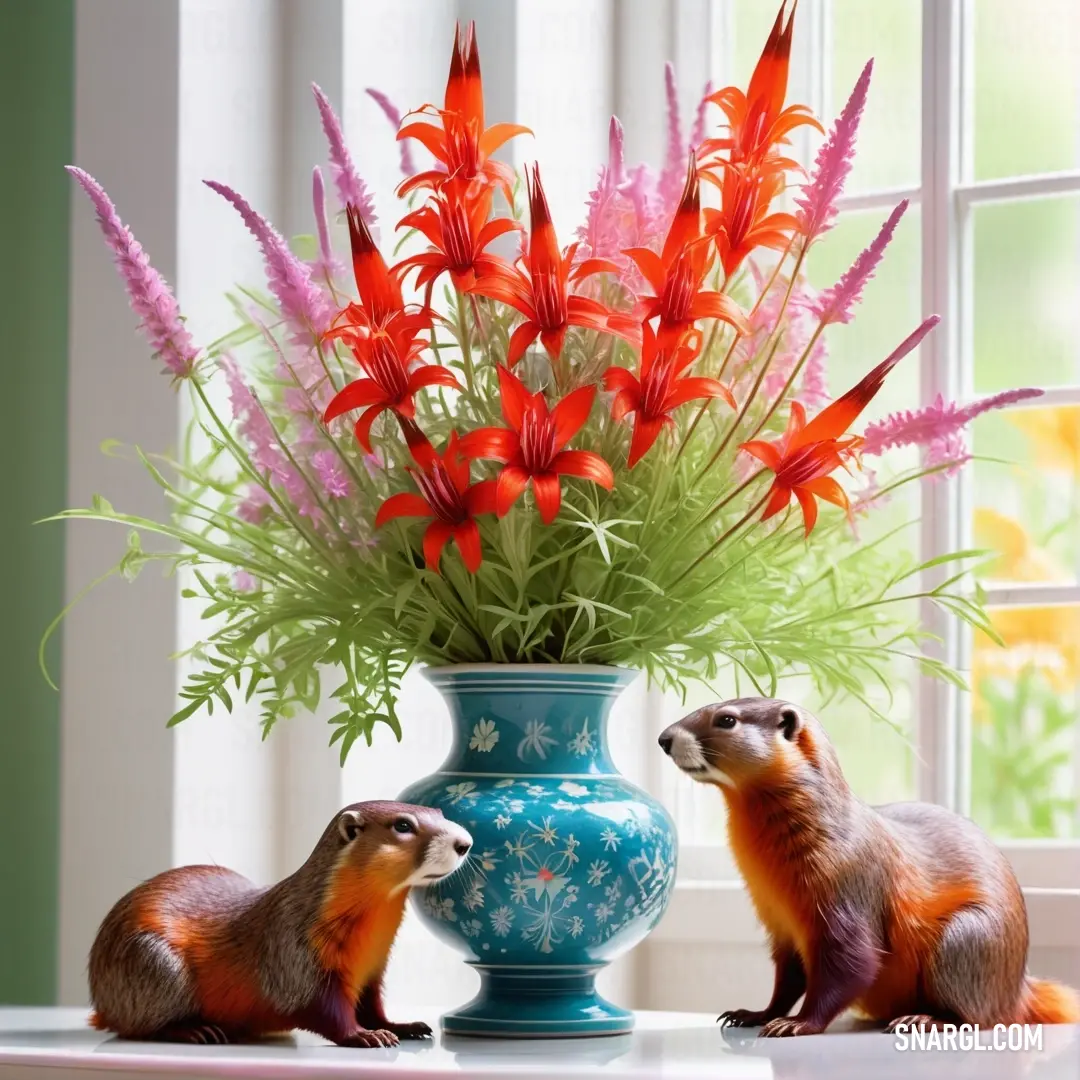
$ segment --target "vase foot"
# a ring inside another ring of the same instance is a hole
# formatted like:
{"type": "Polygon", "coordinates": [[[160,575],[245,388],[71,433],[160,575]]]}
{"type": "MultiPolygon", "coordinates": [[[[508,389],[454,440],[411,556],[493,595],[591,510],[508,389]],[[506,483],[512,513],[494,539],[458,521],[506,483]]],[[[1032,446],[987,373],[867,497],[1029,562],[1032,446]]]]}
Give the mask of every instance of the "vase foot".
{"type": "Polygon", "coordinates": [[[540,968],[529,965],[496,967],[472,964],[481,976],[482,985],[476,997],[465,1006],[442,1017],[441,1026],[445,1035],[473,1037],[557,1039],[627,1034],[635,1026],[633,1013],[609,1002],[596,992],[595,979],[600,967],[540,968]]]}

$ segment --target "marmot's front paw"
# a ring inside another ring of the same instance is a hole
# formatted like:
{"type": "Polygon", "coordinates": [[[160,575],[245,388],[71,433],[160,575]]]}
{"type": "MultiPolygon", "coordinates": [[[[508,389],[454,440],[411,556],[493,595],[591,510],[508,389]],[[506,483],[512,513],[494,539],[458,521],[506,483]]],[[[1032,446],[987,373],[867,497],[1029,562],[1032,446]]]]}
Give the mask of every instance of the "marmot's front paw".
{"type": "Polygon", "coordinates": [[[726,1027],[757,1027],[772,1019],[772,1015],[766,1010],[733,1009],[725,1011],[717,1018],[717,1022],[726,1027]]]}
{"type": "Polygon", "coordinates": [[[361,1028],[339,1041],[338,1046],[353,1048],[384,1048],[398,1045],[399,1037],[391,1031],[384,1028],[375,1030],[361,1028]]]}
{"type": "Polygon", "coordinates": [[[804,1020],[784,1017],[771,1020],[762,1027],[759,1036],[763,1038],[784,1037],[820,1034],[823,1029],[820,1025],[816,1025],[804,1020]]]}
{"type": "Polygon", "coordinates": [[[433,1034],[431,1027],[427,1024],[422,1022],[396,1023],[387,1022],[383,1028],[395,1035],[400,1039],[409,1040],[432,1038],[433,1034]]]}

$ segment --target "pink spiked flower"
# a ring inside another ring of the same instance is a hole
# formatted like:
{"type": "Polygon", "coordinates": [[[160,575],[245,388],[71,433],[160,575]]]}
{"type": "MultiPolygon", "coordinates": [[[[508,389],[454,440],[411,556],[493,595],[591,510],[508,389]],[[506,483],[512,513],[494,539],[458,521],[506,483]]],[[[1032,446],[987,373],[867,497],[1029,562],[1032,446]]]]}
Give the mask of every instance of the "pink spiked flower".
{"type": "Polygon", "coordinates": [[[120,218],[113,203],[99,183],[85,171],[75,166],[68,166],[67,170],[86,192],[94,205],[99,225],[108,245],[112,248],[117,267],[125,283],[132,311],[141,319],[140,327],[153,348],[155,353],[164,363],[163,373],[170,373],[177,379],[189,378],[193,372],[198,353],[184,324],[176,299],[162,276],[152,266],[146,253],[120,218]]]}
{"type": "MultiPolygon", "coordinates": [[[[365,91],[378,105],[393,127],[396,133],[401,126],[402,118],[401,112],[383,92],[377,89],[368,87],[365,91]]],[[[414,176],[418,170],[412,157],[411,140],[403,139],[398,142],[400,157],[400,167],[404,176],[408,178],[414,176]]]]}
{"type": "Polygon", "coordinates": [[[690,135],[690,148],[695,149],[703,142],[705,134],[705,127],[710,96],[714,88],[713,84],[710,79],[705,85],[701,99],[696,110],[694,123],[690,135]]]}
{"type": "Polygon", "coordinates": [[[258,590],[258,582],[256,578],[246,570],[236,570],[233,576],[233,587],[238,592],[253,592],[258,590]]]}
{"type": "Polygon", "coordinates": [[[857,132],[866,101],[873,65],[872,58],[864,67],[849,98],[826,140],[819,149],[811,178],[795,201],[799,209],[796,215],[807,246],[831,227],[836,215],[836,204],[851,169],[857,132]]]}
{"type": "Polygon", "coordinates": [[[328,142],[332,174],[342,209],[353,204],[370,228],[375,226],[376,218],[373,199],[357,173],[344,139],[340,123],[326,95],[317,84],[313,83],[312,88],[320,114],[323,129],[328,142]]]}
{"type": "Polygon", "coordinates": [[[593,257],[609,259],[620,268],[620,278],[623,284],[634,290],[644,282],[633,262],[622,253],[626,248],[652,246],[659,237],[659,217],[655,203],[656,180],[645,165],[639,165],[627,173],[625,166],[622,126],[616,117],[612,116],[609,131],[609,156],[607,164],[601,167],[596,186],[589,195],[586,223],[577,229],[577,237],[582,242],[577,253],[578,261],[593,257]]]}
{"type": "Polygon", "coordinates": [[[311,460],[316,474],[326,493],[333,498],[340,498],[347,497],[351,491],[351,485],[337,453],[329,448],[314,453],[311,460]]]}
{"type": "Polygon", "coordinates": [[[315,218],[319,248],[319,256],[310,264],[316,275],[324,277],[331,281],[338,275],[344,272],[344,264],[334,256],[330,241],[327,215],[324,183],[321,169],[316,165],[313,170],[312,181],[313,214],[315,218]]]}
{"type": "Polygon", "coordinates": [[[652,193],[656,190],[655,174],[644,163],[635,166],[627,172],[627,178],[619,188],[620,193],[625,196],[633,209],[634,228],[640,238],[639,246],[648,246],[659,239],[663,231],[661,224],[661,215],[655,205],[652,193]]]}
{"type": "Polygon", "coordinates": [[[600,168],[596,187],[590,192],[585,225],[578,227],[577,234],[585,249],[585,256],[616,259],[621,258],[622,247],[627,246],[620,225],[620,197],[618,189],[623,179],[623,130],[618,118],[612,115],[609,128],[609,162],[600,168]]]}
{"type": "Polygon", "coordinates": [[[687,151],[695,148],[703,141],[708,104],[708,95],[713,91],[711,82],[706,84],[704,94],[698,105],[689,141],[684,140],[678,94],[677,81],[673,64],[667,61],[664,70],[666,105],[667,139],[664,164],[656,188],[656,194],[662,214],[666,218],[672,216],[681,198],[685,181],[687,151]]]}
{"type": "Polygon", "coordinates": [[[616,187],[623,182],[625,166],[624,129],[617,117],[612,115],[609,126],[609,158],[607,170],[610,175],[612,184],[616,187]]]}
{"type": "Polygon", "coordinates": [[[665,212],[673,211],[679,201],[684,184],[686,169],[686,147],[683,138],[676,77],[673,64],[669,61],[665,63],[664,74],[666,101],[667,141],[665,159],[658,186],[658,193],[665,212]]]}
{"type": "Polygon", "coordinates": [[[294,255],[281,235],[234,190],[216,181],[203,181],[207,186],[221,195],[237,209],[247,227],[259,243],[264,257],[268,282],[294,335],[294,343],[315,348],[329,326],[333,316],[332,306],[326,294],[312,280],[310,268],[294,255]]]}
{"type": "MultiPolygon", "coordinates": [[[[240,433],[250,448],[251,460],[288,499],[301,515],[316,519],[320,516],[320,511],[304,478],[283,453],[273,424],[256,395],[244,380],[238,365],[231,357],[226,356],[220,361],[229,388],[232,411],[240,433]]],[[[271,501],[264,491],[260,494],[254,491],[241,503],[240,514],[247,520],[254,520],[271,501]]]]}
{"type": "Polygon", "coordinates": [[[871,244],[863,251],[835,285],[819,294],[810,309],[825,325],[833,323],[848,323],[852,319],[854,308],[860,300],[863,288],[872,277],[879,263],[900,219],[908,207],[908,200],[904,199],[892,212],[871,244]]]}
{"type": "Polygon", "coordinates": [[[952,475],[968,457],[962,430],[979,415],[1017,402],[1042,396],[1043,390],[1034,388],[1022,388],[1002,392],[962,406],[955,402],[946,402],[940,393],[932,404],[920,410],[897,412],[867,427],[861,451],[864,455],[877,456],[892,448],[917,444],[925,449],[925,464],[929,467],[946,463],[950,465],[944,475],[952,475]]]}

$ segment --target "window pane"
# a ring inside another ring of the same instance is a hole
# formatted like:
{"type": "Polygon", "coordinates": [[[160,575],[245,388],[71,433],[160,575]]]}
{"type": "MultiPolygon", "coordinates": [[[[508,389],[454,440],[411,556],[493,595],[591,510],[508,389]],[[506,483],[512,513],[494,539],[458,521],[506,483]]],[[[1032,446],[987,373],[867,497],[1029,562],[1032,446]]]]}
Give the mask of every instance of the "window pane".
{"type": "Polygon", "coordinates": [[[975,180],[1076,168],[1080,160],[1080,67],[1080,5],[1074,0],[1040,0],[1025,3],[1014,0],[979,0],[964,6],[973,18],[974,66],[973,104],[974,112],[974,176],[975,180]]]}
{"type": "Polygon", "coordinates": [[[875,0],[871,16],[865,0],[832,0],[832,42],[829,122],[841,111],[867,59],[874,58],[874,70],[867,103],[860,125],[854,167],[846,188],[848,192],[917,185],[920,179],[921,143],[921,6],[919,0],[875,0]]]}
{"type": "Polygon", "coordinates": [[[1080,405],[1048,408],[1016,409],[986,415],[974,423],[973,444],[974,453],[1006,460],[1009,464],[978,461],[974,464],[975,502],[973,526],[976,545],[1001,553],[992,563],[982,568],[981,577],[986,582],[1075,582],[1080,558],[1080,405]]]}
{"type": "Polygon", "coordinates": [[[976,389],[994,391],[1024,385],[1048,386],[1080,383],[1080,302],[1080,198],[1070,197],[977,206],[974,212],[974,291],[973,320],[976,389]]]}
{"type": "Polygon", "coordinates": [[[972,817],[997,837],[1069,837],[1079,835],[1077,815],[1077,773],[1079,765],[1077,719],[1080,649],[1080,607],[1000,608],[992,613],[993,624],[1007,644],[1003,650],[981,634],[975,637],[972,676],[972,817]]]}

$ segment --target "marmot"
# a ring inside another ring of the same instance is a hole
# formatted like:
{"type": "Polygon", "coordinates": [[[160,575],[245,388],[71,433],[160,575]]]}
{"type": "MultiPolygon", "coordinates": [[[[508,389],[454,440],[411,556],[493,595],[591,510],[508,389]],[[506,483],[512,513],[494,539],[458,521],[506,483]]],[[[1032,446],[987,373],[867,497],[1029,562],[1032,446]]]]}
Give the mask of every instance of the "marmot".
{"type": "Polygon", "coordinates": [[[221,866],[199,865],[169,870],[136,887],[114,906],[98,931],[89,958],[89,986],[94,1009],[91,1026],[131,1039],[226,1043],[302,1028],[344,1047],[393,1046],[401,1039],[430,1037],[431,1029],[424,1023],[394,1024],[386,1019],[381,998],[382,977],[411,886],[429,884],[457,871],[471,847],[471,835],[433,808],[379,801],[350,805],[332,819],[309,858],[294,874],[270,888],[258,888],[242,876],[221,866]]]}
{"type": "Polygon", "coordinates": [[[1028,923],[1021,889],[1007,860],[974,823],[942,807],[917,801],[870,807],[854,796],[843,776],[834,750],[820,723],[807,711],[787,701],[744,697],[706,706],[668,727],[659,738],[660,747],[693,779],[718,786],[727,803],[730,846],[770,943],[776,973],[772,1001],[762,1010],[735,1009],[719,1018],[735,1026],[763,1026],[761,1036],[816,1035],[849,1006],[892,1029],[901,1024],[925,1027],[942,1021],[977,1025],[1080,1022],[1080,998],[1071,988],[1027,976],[1028,923]],[[803,1005],[793,1018],[787,1015],[805,993],[803,1005]]]}

